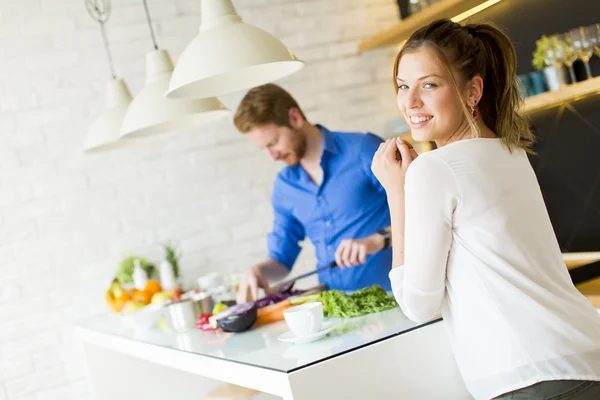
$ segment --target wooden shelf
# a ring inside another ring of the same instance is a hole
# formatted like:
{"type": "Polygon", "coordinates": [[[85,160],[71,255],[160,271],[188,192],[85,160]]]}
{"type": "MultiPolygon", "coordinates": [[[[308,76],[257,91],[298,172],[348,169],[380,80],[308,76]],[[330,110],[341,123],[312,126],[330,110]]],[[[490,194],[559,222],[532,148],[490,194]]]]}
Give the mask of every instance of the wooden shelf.
{"type": "Polygon", "coordinates": [[[594,306],[600,310],[600,278],[596,278],[596,279],[589,281],[576,285],[576,287],[594,306]]]}
{"type": "Polygon", "coordinates": [[[457,21],[466,18],[466,16],[456,19],[454,18],[477,7],[473,14],[482,10],[500,1],[501,0],[440,0],[418,13],[407,17],[394,27],[371,38],[360,43],[359,46],[359,51],[363,52],[373,49],[403,42],[415,31],[428,23],[441,18],[451,18],[457,21]]]}
{"type": "Polygon", "coordinates": [[[573,101],[596,94],[600,93],[600,77],[596,77],[584,81],[564,86],[564,87],[558,90],[544,93],[526,98],[523,107],[522,112],[526,114],[550,108],[569,101],[573,101]]]}
{"type": "Polygon", "coordinates": [[[600,252],[579,252],[575,253],[563,253],[563,258],[568,269],[573,269],[593,262],[600,261],[600,252]]]}

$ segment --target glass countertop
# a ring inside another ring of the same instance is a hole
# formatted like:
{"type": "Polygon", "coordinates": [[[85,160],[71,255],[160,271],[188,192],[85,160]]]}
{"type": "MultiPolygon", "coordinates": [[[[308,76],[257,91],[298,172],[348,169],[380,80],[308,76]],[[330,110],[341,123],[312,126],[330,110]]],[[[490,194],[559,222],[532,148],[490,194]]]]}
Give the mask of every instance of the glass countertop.
{"type": "Polygon", "coordinates": [[[336,328],[327,336],[317,341],[304,344],[297,344],[279,341],[278,337],[289,330],[284,320],[239,333],[228,333],[220,331],[203,331],[194,329],[181,333],[170,332],[165,329],[154,328],[143,332],[132,331],[121,320],[121,316],[113,314],[103,314],[87,318],[79,322],[77,326],[92,331],[186,352],[288,373],[310,365],[415,329],[440,320],[420,324],[414,323],[405,316],[399,308],[353,318],[325,318],[324,325],[337,324],[336,328]]]}

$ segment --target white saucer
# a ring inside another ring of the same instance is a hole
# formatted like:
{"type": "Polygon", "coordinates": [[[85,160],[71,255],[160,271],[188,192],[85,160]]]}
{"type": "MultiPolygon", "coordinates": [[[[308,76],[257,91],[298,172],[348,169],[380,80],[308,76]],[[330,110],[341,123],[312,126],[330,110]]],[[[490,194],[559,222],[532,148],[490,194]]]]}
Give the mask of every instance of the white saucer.
{"type": "Polygon", "coordinates": [[[338,323],[331,323],[329,324],[324,324],[325,326],[321,331],[313,333],[307,335],[297,336],[294,332],[288,331],[282,334],[277,339],[284,342],[291,342],[297,344],[302,344],[312,342],[321,339],[329,333],[338,326],[338,323]]]}

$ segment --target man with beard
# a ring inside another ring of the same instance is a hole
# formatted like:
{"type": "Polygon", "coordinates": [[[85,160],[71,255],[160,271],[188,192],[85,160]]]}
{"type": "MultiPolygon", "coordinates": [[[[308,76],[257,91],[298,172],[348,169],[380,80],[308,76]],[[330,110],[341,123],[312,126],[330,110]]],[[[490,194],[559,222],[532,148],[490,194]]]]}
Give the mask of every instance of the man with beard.
{"type": "Polygon", "coordinates": [[[241,101],[234,118],[235,125],[257,148],[264,150],[272,159],[288,164],[278,174],[275,180],[271,198],[274,217],[273,229],[268,236],[268,257],[263,261],[248,268],[245,272],[238,291],[237,302],[246,302],[249,295],[256,300],[259,287],[270,293],[269,281],[282,279],[290,272],[301,250],[300,243],[308,236],[315,248],[319,268],[335,262],[342,268],[334,268],[319,274],[319,281],[332,289],[351,291],[377,284],[390,291],[388,274],[391,269],[390,222],[386,193],[371,171],[372,158],[383,139],[369,133],[346,133],[331,131],[321,125],[310,123],[293,97],[285,90],[275,84],[267,84],[250,90],[241,101]]]}

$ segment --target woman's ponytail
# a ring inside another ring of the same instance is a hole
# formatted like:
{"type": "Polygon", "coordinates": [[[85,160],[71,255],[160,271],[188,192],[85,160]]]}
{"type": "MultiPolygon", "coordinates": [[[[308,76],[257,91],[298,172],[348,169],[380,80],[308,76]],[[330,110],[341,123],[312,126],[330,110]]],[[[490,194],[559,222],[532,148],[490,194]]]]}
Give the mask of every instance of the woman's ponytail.
{"type": "Polygon", "coordinates": [[[516,69],[516,54],[512,42],[501,30],[490,24],[472,24],[466,26],[481,43],[485,58],[484,93],[479,105],[480,113],[485,124],[497,134],[505,143],[510,150],[517,148],[523,148],[527,150],[533,145],[535,138],[529,127],[528,121],[518,113],[522,100],[519,91],[516,69]]]}

